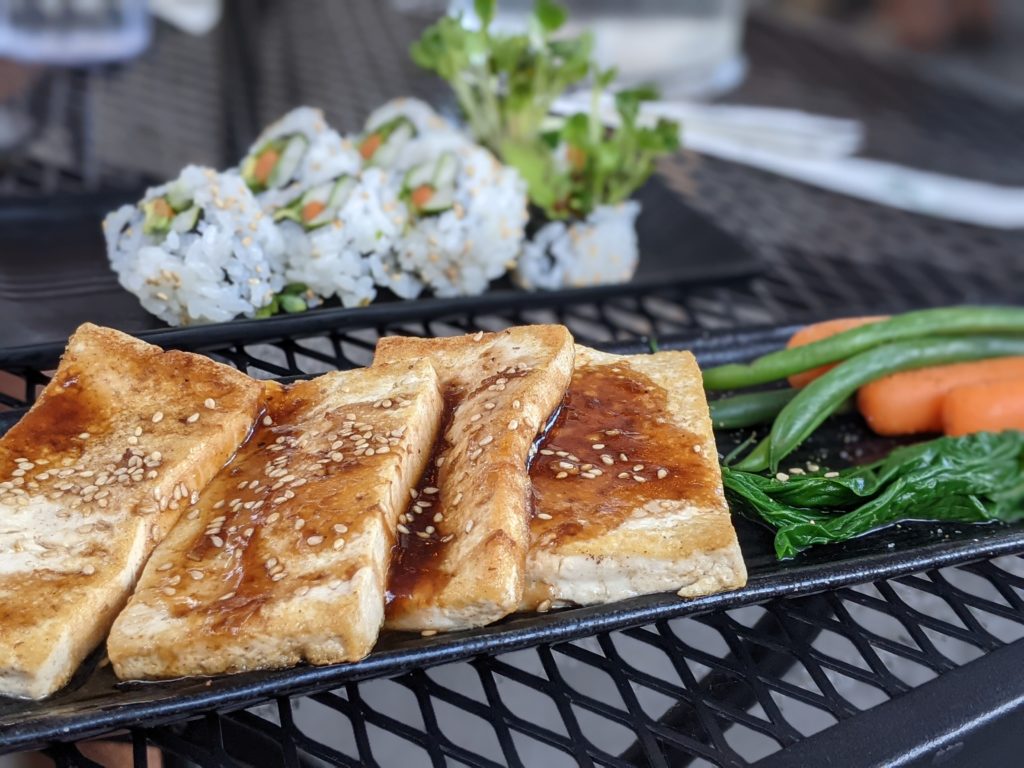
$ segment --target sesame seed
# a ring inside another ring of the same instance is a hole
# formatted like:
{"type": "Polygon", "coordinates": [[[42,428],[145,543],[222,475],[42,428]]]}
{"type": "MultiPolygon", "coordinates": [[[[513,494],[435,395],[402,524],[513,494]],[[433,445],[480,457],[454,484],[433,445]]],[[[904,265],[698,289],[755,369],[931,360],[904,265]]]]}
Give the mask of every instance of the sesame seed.
{"type": "Polygon", "coordinates": [[[335,539],[331,547],[335,550],[340,550],[345,544],[345,538],[340,538],[335,539]]]}
{"type": "Polygon", "coordinates": [[[698,444],[697,444],[693,446],[693,451],[696,453],[702,453],[702,446],[698,444]]]}
{"type": "Polygon", "coordinates": [[[263,418],[262,422],[264,426],[270,426],[274,423],[273,422],[272,418],[268,415],[263,418]]]}
{"type": "Polygon", "coordinates": [[[566,470],[575,468],[571,462],[561,461],[556,465],[559,467],[566,470]]]}
{"type": "Polygon", "coordinates": [[[319,535],[315,535],[307,538],[306,543],[311,546],[316,546],[324,542],[324,537],[319,535]]]}
{"type": "Polygon", "coordinates": [[[212,410],[216,408],[216,401],[212,398],[208,398],[203,402],[206,409],[212,410]]]}
{"type": "Polygon", "coordinates": [[[429,534],[424,531],[417,531],[415,535],[422,539],[427,539],[429,538],[429,534]]]}
{"type": "Polygon", "coordinates": [[[296,589],[295,594],[298,598],[304,596],[309,593],[310,589],[309,585],[302,585],[296,589]]]}
{"type": "Polygon", "coordinates": [[[788,474],[798,476],[806,474],[802,468],[798,467],[793,467],[788,470],[788,474]]]}
{"type": "Polygon", "coordinates": [[[226,593],[219,598],[219,601],[226,601],[231,599],[235,597],[236,593],[233,591],[231,591],[226,593]]]}
{"type": "Polygon", "coordinates": [[[96,570],[92,564],[86,564],[82,569],[82,574],[89,576],[94,574],[96,570]]]}
{"type": "Polygon", "coordinates": [[[807,471],[814,473],[820,471],[820,466],[814,463],[809,463],[805,466],[807,466],[807,471]]]}
{"type": "Polygon", "coordinates": [[[621,472],[616,476],[620,479],[627,479],[630,477],[630,473],[626,472],[621,472]]]}
{"type": "Polygon", "coordinates": [[[275,574],[271,577],[271,581],[276,582],[280,581],[280,580],[284,579],[287,574],[284,572],[280,572],[275,574]]]}
{"type": "Polygon", "coordinates": [[[483,337],[483,332],[482,330],[475,333],[472,337],[473,341],[475,341],[479,342],[483,337]]]}
{"type": "Polygon", "coordinates": [[[438,523],[442,521],[443,519],[443,513],[439,512],[435,514],[433,518],[433,522],[438,523]]]}
{"type": "Polygon", "coordinates": [[[482,418],[481,414],[473,414],[470,419],[471,422],[475,422],[480,420],[482,418]]]}
{"type": "Polygon", "coordinates": [[[426,526],[425,531],[428,535],[433,534],[436,530],[434,526],[430,525],[426,526]]]}
{"type": "Polygon", "coordinates": [[[163,594],[168,596],[172,596],[176,594],[176,590],[172,587],[164,587],[162,590],[163,594]]]}
{"type": "Polygon", "coordinates": [[[619,460],[626,462],[628,461],[628,456],[624,453],[620,453],[619,456],[619,460]]]}
{"type": "Polygon", "coordinates": [[[605,444],[603,443],[594,443],[591,447],[595,450],[601,450],[605,448],[605,444]]]}
{"type": "Polygon", "coordinates": [[[563,479],[567,477],[568,477],[568,473],[564,471],[559,471],[555,476],[556,479],[563,479]]]}
{"type": "Polygon", "coordinates": [[[90,433],[86,432],[83,432],[78,435],[78,439],[84,440],[88,440],[90,437],[90,433]]]}
{"type": "Polygon", "coordinates": [[[173,567],[173,563],[167,561],[157,568],[157,571],[163,572],[169,570],[173,567]]]}
{"type": "Polygon", "coordinates": [[[153,414],[151,419],[153,423],[159,423],[164,417],[163,412],[158,411],[153,414]]]}
{"type": "Polygon", "coordinates": [[[496,407],[495,403],[491,402],[487,402],[489,403],[485,403],[484,408],[487,410],[491,410],[495,408],[496,407]]]}
{"type": "Polygon", "coordinates": [[[606,454],[601,456],[601,461],[606,465],[610,466],[615,463],[613,458],[609,455],[606,454]]]}
{"type": "Polygon", "coordinates": [[[551,514],[541,512],[536,514],[536,517],[543,520],[548,520],[552,519],[552,518],[551,514]]]}
{"type": "Polygon", "coordinates": [[[205,575],[202,570],[193,569],[188,571],[189,574],[193,580],[199,581],[203,579],[205,575]]]}
{"type": "Polygon", "coordinates": [[[397,527],[397,529],[400,533],[408,535],[410,531],[405,525],[399,524],[397,527]]]}
{"type": "Polygon", "coordinates": [[[512,431],[517,430],[519,425],[519,421],[513,418],[508,424],[508,429],[512,431]]]}
{"type": "Polygon", "coordinates": [[[633,480],[639,483],[643,483],[646,482],[646,478],[643,477],[639,475],[633,475],[633,480]]]}
{"type": "Polygon", "coordinates": [[[420,632],[422,637],[430,637],[434,636],[438,634],[438,630],[434,629],[425,629],[420,632]]]}
{"type": "Polygon", "coordinates": [[[785,482],[789,480],[789,475],[781,471],[775,474],[775,479],[781,482],[785,482]]]}
{"type": "Polygon", "coordinates": [[[835,471],[829,471],[824,474],[825,479],[826,478],[832,478],[837,477],[839,476],[839,472],[835,471]]]}
{"type": "Polygon", "coordinates": [[[305,520],[301,518],[297,518],[294,523],[294,530],[301,530],[305,524],[305,520]]]}
{"type": "Polygon", "coordinates": [[[668,475],[668,471],[663,468],[658,470],[657,475],[658,479],[665,479],[668,475]]]}
{"type": "Polygon", "coordinates": [[[280,513],[274,512],[267,516],[265,523],[272,524],[276,522],[280,519],[280,513]]]}
{"type": "Polygon", "coordinates": [[[552,602],[550,599],[544,599],[537,607],[537,612],[541,613],[545,613],[551,610],[552,602]]]}
{"type": "Polygon", "coordinates": [[[423,489],[423,493],[427,495],[434,495],[439,493],[439,488],[431,486],[423,489]]]}
{"type": "Polygon", "coordinates": [[[474,520],[470,519],[466,524],[464,529],[467,534],[471,532],[474,526],[475,522],[474,520]]]}
{"type": "Polygon", "coordinates": [[[149,456],[154,462],[158,462],[162,460],[162,453],[159,451],[155,451],[149,456]]]}
{"type": "Polygon", "coordinates": [[[214,547],[218,548],[222,548],[224,545],[224,540],[220,536],[214,535],[209,538],[214,547]]]}

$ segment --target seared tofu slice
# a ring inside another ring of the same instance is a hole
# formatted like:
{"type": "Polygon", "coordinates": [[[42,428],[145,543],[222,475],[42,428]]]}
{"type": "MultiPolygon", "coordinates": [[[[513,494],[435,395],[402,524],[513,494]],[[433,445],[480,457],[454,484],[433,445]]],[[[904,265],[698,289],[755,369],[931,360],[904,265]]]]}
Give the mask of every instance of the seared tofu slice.
{"type": "Polygon", "coordinates": [[[116,331],[86,324],[72,336],[58,370],[31,410],[0,441],[0,695],[40,698],[54,692],[66,683],[85,656],[102,641],[117,613],[122,609],[150,552],[180,514],[244,440],[259,409],[261,386],[244,374],[199,355],[163,350],[116,331]]]}
{"type": "Polygon", "coordinates": [[[268,383],[266,409],[249,441],[218,475],[154,553],[129,604],[114,624],[107,647],[116,674],[123,679],[160,678],[289,666],[301,661],[324,664],[360,659],[371,650],[383,621],[386,577],[398,518],[428,457],[440,422],[442,403],[437,378],[428,362],[410,366],[392,366],[333,373],[286,387],[268,383]]]}
{"type": "Polygon", "coordinates": [[[389,598],[386,627],[404,630],[452,630],[488,624],[515,610],[522,598],[528,537],[529,493],[527,458],[533,441],[561,400],[572,372],[573,338],[564,326],[518,326],[501,332],[442,339],[384,338],[378,344],[374,365],[429,359],[439,374],[446,403],[443,433],[399,526],[399,545],[389,579],[389,598]]]}
{"type": "Polygon", "coordinates": [[[560,414],[540,445],[530,471],[533,490],[532,542],[527,561],[528,584],[522,610],[546,610],[553,605],[603,603],[643,594],[672,590],[687,598],[744,586],[747,574],[724,495],[716,446],[699,368],[691,353],[670,351],[632,356],[616,356],[577,346],[574,375],[560,414]]]}

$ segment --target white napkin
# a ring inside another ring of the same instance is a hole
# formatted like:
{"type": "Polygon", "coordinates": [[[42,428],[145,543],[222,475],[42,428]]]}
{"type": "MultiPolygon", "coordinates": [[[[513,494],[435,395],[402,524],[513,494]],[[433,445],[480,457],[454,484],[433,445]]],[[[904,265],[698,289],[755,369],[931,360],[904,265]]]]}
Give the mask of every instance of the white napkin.
{"type": "MultiPolygon", "coordinates": [[[[852,156],[862,145],[863,129],[858,121],[819,116],[793,110],[744,106],[689,104],[678,102],[653,102],[644,105],[642,114],[645,121],[665,117],[681,121],[684,146],[697,152],[765,170],[825,189],[886,206],[943,219],[1000,229],[1024,229],[1024,188],[1006,186],[918,170],[887,162],[852,156]]],[[[552,110],[559,114],[570,114],[589,109],[589,96],[582,92],[558,100],[552,110]]],[[[603,119],[610,125],[616,121],[613,102],[607,97],[601,104],[603,119]]]]}
{"type": "Polygon", "coordinates": [[[197,36],[207,34],[217,25],[222,13],[222,0],[150,0],[150,9],[152,14],[187,33],[197,36]]]}

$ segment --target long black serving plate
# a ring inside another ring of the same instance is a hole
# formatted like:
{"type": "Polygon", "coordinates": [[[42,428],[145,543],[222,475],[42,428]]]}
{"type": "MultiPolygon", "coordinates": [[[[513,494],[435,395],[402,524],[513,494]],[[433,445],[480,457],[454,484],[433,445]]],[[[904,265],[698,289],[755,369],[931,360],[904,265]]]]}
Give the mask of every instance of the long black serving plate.
{"type": "MultiPolygon", "coordinates": [[[[0,698],[0,753],[24,749],[53,741],[69,741],[131,725],[161,723],[209,711],[238,709],[279,696],[322,691],[367,678],[391,676],[410,670],[485,654],[493,654],[537,644],[564,641],[651,622],[817,592],[995,556],[1024,551],[1024,526],[905,525],[835,546],[818,548],[785,563],[775,560],[770,532],[751,521],[735,519],[750,579],[746,587],[737,591],[685,600],[671,594],[645,596],[608,605],[555,611],[547,614],[518,615],[486,628],[425,638],[408,634],[384,633],[371,656],[359,663],[169,681],[158,683],[118,683],[98,649],[64,690],[46,700],[35,702],[0,698]]],[[[661,349],[686,348],[693,350],[704,366],[748,358],[779,347],[791,333],[791,327],[747,331],[705,332],[690,338],[660,341],[661,349]]],[[[812,440],[805,455],[832,467],[881,455],[894,443],[870,435],[854,416],[831,421],[812,440]]],[[[747,433],[725,432],[718,434],[719,450],[726,451],[745,437],[747,433]]],[[[615,346],[610,350],[629,354],[648,351],[641,344],[615,346]]]]}
{"type": "MultiPolygon", "coordinates": [[[[122,289],[108,263],[100,224],[105,213],[140,196],[141,191],[86,197],[74,197],[22,204],[8,203],[0,207],[0,350],[62,344],[76,327],[86,320],[136,334],[157,331],[168,327],[142,308],[135,296],[122,289]]],[[[643,207],[638,223],[640,263],[631,283],[530,294],[514,287],[507,278],[496,282],[486,295],[451,299],[383,300],[369,307],[349,309],[330,305],[293,316],[286,315],[254,321],[239,320],[205,328],[237,336],[239,325],[261,335],[287,335],[304,323],[333,328],[345,324],[370,324],[373,314],[392,313],[400,306],[404,312],[467,311],[492,302],[552,303],[577,302],[614,294],[643,292],[658,288],[747,277],[759,271],[761,265],[743,244],[689,207],[658,177],[652,178],[636,195],[643,207]]]]}

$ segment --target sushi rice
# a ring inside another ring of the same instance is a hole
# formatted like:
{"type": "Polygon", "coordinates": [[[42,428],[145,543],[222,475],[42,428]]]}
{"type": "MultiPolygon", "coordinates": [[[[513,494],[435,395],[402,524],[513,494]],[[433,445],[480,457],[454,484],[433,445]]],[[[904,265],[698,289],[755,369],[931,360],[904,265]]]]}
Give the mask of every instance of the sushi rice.
{"type": "Polygon", "coordinates": [[[365,306],[377,296],[371,265],[392,249],[405,224],[405,209],[399,203],[388,173],[372,167],[362,174],[348,198],[332,222],[310,231],[294,221],[283,221],[280,225],[286,244],[289,259],[286,274],[289,282],[305,284],[312,293],[323,298],[337,296],[345,307],[365,306]]]}
{"type": "Polygon", "coordinates": [[[329,127],[321,110],[309,107],[297,107],[278,119],[260,134],[239,166],[242,176],[255,192],[265,211],[272,212],[299,196],[310,187],[344,174],[353,174],[359,171],[361,159],[355,146],[329,127]],[[272,145],[279,145],[279,156],[265,183],[258,182],[254,176],[262,152],[272,145]]]}
{"type": "Polygon", "coordinates": [[[238,175],[189,165],[175,181],[150,189],[139,205],[125,205],[107,217],[103,224],[108,250],[108,257],[121,285],[139,298],[145,309],[171,325],[227,321],[239,316],[252,317],[258,309],[266,305],[285,284],[285,244],[279,230],[238,175]],[[183,210],[170,221],[166,232],[146,232],[147,206],[164,199],[179,200],[183,210]]]}
{"type": "MultiPolygon", "coordinates": [[[[454,158],[456,165],[450,191],[452,204],[445,210],[419,215],[411,210],[405,234],[396,242],[394,260],[384,260],[381,269],[389,264],[409,274],[440,297],[481,294],[491,281],[503,275],[514,265],[522,244],[528,216],[526,186],[517,171],[500,163],[490,152],[455,131],[421,135],[408,143],[399,154],[394,167],[394,178],[402,185],[408,173],[445,155],[454,158]]],[[[411,291],[415,282],[406,280],[402,287],[411,291]]],[[[389,285],[393,291],[396,280],[392,278],[389,285]]]]}
{"type": "Polygon", "coordinates": [[[523,288],[552,290],[569,287],[582,287],[627,282],[633,277],[640,259],[635,224],[641,210],[640,203],[631,200],[619,204],[598,206],[585,220],[571,222],[553,221],[541,227],[532,240],[525,242],[512,279],[523,288]]]}

